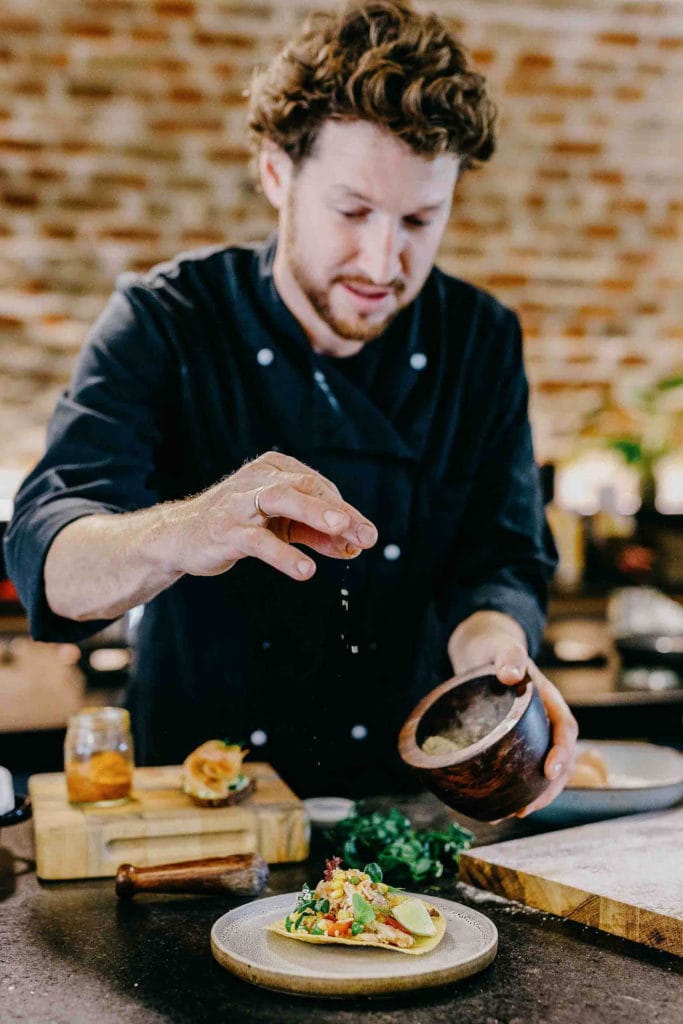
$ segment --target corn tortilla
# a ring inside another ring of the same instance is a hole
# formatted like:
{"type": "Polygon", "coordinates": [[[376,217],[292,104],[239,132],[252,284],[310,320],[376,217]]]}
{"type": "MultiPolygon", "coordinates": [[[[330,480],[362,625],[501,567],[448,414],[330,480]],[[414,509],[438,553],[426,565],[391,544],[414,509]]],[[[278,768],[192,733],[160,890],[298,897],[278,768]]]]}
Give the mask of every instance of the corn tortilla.
{"type": "Polygon", "coordinates": [[[289,939],[319,944],[341,944],[358,948],[379,948],[412,955],[422,955],[428,953],[436,947],[444,936],[446,928],[446,921],[443,915],[427,902],[423,902],[429,911],[436,911],[437,916],[432,917],[436,930],[435,935],[427,937],[414,936],[415,942],[411,948],[404,948],[382,941],[379,937],[361,941],[354,937],[350,938],[312,935],[301,929],[289,932],[285,926],[285,918],[279,920],[268,925],[268,930],[289,939]]]}

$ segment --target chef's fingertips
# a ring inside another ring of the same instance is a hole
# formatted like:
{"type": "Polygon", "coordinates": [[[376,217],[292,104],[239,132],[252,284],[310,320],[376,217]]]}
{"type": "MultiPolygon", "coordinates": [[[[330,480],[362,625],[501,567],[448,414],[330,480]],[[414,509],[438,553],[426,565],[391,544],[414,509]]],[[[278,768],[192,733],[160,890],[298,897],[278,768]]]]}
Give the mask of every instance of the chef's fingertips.
{"type": "Polygon", "coordinates": [[[526,672],[528,657],[520,645],[512,644],[501,651],[496,659],[496,673],[500,681],[509,685],[513,685],[522,681],[526,672]]]}
{"type": "Polygon", "coordinates": [[[349,522],[349,518],[346,514],[333,510],[328,510],[324,512],[323,517],[328,527],[336,531],[341,531],[347,527],[349,522]]]}
{"type": "Polygon", "coordinates": [[[364,547],[368,547],[374,545],[379,537],[376,529],[372,524],[365,522],[358,523],[356,530],[356,536],[360,544],[364,547]]]}
{"type": "Polygon", "coordinates": [[[566,761],[561,753],[555,754],[551,753],[546,760],[544,768],[544,774],[550,781],[557,779],[564,772],[566,765],[566,761]]]}

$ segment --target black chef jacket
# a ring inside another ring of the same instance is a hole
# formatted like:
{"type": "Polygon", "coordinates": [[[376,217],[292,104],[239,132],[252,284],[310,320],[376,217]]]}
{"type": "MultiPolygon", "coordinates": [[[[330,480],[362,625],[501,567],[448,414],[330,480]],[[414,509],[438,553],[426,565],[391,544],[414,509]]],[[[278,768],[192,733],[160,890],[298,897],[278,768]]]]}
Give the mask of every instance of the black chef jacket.
{"type": "Polygon", "coordinates": [[[119,513],[198,493],[270,448],[292,455],[335,481],[343,496],[379,527],[376,548],[348,562],[318,556],[315,577],[297,583],[255,559],[244,559],[223,576],[182,578],[147,604],[138,628],[134,676],[128,697],[139,764],[176,763],[203,740],[217,736],[246,742],[259,760],[270,760],[300,793],[360,793],[403,784],[396,751],[397,729],[418,698],[451,674],[446,655],[447,637],[462,619],[479,609],[500,609],[522,624],[533,652],[540,638],[547,581],[554,566],[554,551],[545,522],[529,428],[520,329],[516,316],[488,294],[433,268],[420,294],[378,339],[347,360],[316,354],[276,290],[272,274],[276,238],[264,244],[184,254],[142,276],[124,274],[82,352],[71,384],[59,400],[49,427],[47,452],[21,487],[6,538],[6,560],[38,640],[75,642],[104,627],[104,621],[80,623],[55,616],[46,603],[42,566],[54,535],[73,519],[97,512],[119,513]]]}

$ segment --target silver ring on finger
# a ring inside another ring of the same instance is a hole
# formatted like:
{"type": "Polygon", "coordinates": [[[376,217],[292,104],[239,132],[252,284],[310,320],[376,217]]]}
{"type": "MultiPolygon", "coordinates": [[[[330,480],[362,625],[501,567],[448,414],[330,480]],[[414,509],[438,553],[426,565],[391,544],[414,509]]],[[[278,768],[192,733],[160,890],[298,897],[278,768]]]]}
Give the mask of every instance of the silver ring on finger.
{"type": "Polygon", "coordinates": [[[262,509],[260,502],[260,496],[261,492],[265,489],[265,485],[256,490],[254,494],[254,505],[257,513],[266,519],[272,518],[269,514],[262,509]]]}

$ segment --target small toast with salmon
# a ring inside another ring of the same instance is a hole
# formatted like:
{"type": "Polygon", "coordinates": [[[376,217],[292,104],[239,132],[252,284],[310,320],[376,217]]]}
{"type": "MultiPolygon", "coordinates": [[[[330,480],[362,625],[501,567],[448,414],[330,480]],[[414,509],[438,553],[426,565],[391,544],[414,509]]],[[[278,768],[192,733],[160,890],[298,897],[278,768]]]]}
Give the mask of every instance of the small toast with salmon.
{"type": "Polygon", "coordinates": [[[254,781],[242,772],[242,761],[248,752],[239,745],[216,739],[205,742],[189,754],[182,765],[182,789],[200,807],[223,807],[240,802],[249,796],[254,790],[254,781]]]}

